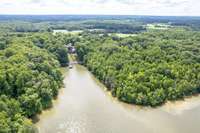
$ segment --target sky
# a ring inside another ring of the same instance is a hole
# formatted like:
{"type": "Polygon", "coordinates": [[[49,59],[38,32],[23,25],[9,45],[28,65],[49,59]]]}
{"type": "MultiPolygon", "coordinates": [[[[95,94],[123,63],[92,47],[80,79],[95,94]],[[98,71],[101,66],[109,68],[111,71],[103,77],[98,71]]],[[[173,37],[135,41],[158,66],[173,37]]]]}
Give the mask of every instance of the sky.
{"type": "Polygon", "coordinates": [[[0,0],[0,14],[32,14],[36,15],[45,14],[90,14],[111,15],[148,15],[171,16],[200,16],[200,0],[0,0]]]}

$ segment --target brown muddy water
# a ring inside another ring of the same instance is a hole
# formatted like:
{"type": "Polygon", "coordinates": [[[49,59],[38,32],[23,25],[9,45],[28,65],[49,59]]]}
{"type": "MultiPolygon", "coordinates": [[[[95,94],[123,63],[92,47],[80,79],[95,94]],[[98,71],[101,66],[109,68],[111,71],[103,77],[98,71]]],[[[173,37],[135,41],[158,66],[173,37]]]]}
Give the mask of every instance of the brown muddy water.
{"type": "Polygon", "coordinates": [[[39,116],[39,120],[36,125],[40,133],[200,133],[200,97],[189,98],[184,101],[179,101],[175,103],[168,103],[160,107],[152,109],[147,107],[144,108],[132,105],[129,105],[118,101],[105,91],[105,87],[97,81],[87,69],[80,65],[76,65],[65,73],[65,77],[64,82],[65,87],[60,91],[58,98],[54,103],[53,108],[45,111],[39,116]]]}

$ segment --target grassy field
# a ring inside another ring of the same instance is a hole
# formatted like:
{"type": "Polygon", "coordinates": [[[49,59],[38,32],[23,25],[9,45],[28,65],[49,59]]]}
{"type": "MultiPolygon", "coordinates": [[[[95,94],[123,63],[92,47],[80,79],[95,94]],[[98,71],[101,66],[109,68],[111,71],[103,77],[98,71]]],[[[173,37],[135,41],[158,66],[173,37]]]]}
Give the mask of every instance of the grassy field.
{"type": "Polygon", "coordinates": [[[123,38],[131,36],[137,36],[137,34],[128,34],[118,33],[114,33],[109,35],[115,35],[119,37],[123,38]]]}
{"type": "Polygon", "coordinates": [[[147,29],[151,29],[162,30],[166,30],[172,27],[172,26],[165,24],[156,23],[154,24],[147,24],[146,27],[147,29]]]}
{"type": "Polygon", "coordinates": [[[53,34],[60,33],[69,34],[76,35],[83,32],[83,30],[76,30],[72,31],[64,30],[53,30],[53,34]]]}

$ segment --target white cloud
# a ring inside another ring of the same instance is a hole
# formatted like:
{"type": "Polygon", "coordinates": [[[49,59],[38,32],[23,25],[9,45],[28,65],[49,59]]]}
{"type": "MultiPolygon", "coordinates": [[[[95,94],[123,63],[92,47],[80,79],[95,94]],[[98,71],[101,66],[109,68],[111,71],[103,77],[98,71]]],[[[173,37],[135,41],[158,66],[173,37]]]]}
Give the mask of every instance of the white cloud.
{"type": "Polygon", "coordinates": [[[200,1],[198,0],[0,0],[0,14],[114,14],[141,15],[177,15],[196,16],[200,16],[200,1]]]}

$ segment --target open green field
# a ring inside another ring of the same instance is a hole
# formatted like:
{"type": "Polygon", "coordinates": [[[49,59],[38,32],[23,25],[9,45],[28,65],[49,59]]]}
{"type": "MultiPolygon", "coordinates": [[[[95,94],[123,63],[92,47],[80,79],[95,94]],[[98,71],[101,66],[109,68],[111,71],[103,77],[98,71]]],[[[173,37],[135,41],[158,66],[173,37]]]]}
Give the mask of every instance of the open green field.
{"type": "Polygon", "coordinates": [[[55,35],[56,33],[60,33],[69,34],[76,35],[83,32],[83,30],[75,30],[71,31],[65,30],[53,30],[53,34],[55,35]]]}
{"type": "Polygon", "coordinates": [[[117,33],[112,34],[122,38],[133,36],[137,36],[137,34],[129,34],[117,33]]]}
{"type": "Polygon", "coordinates": [[[171,25],[159,23],[154,23],[156,24],[147,24],[146,27],[148,29],[163,30],[166,30],[172,27],[171,25]]]}

